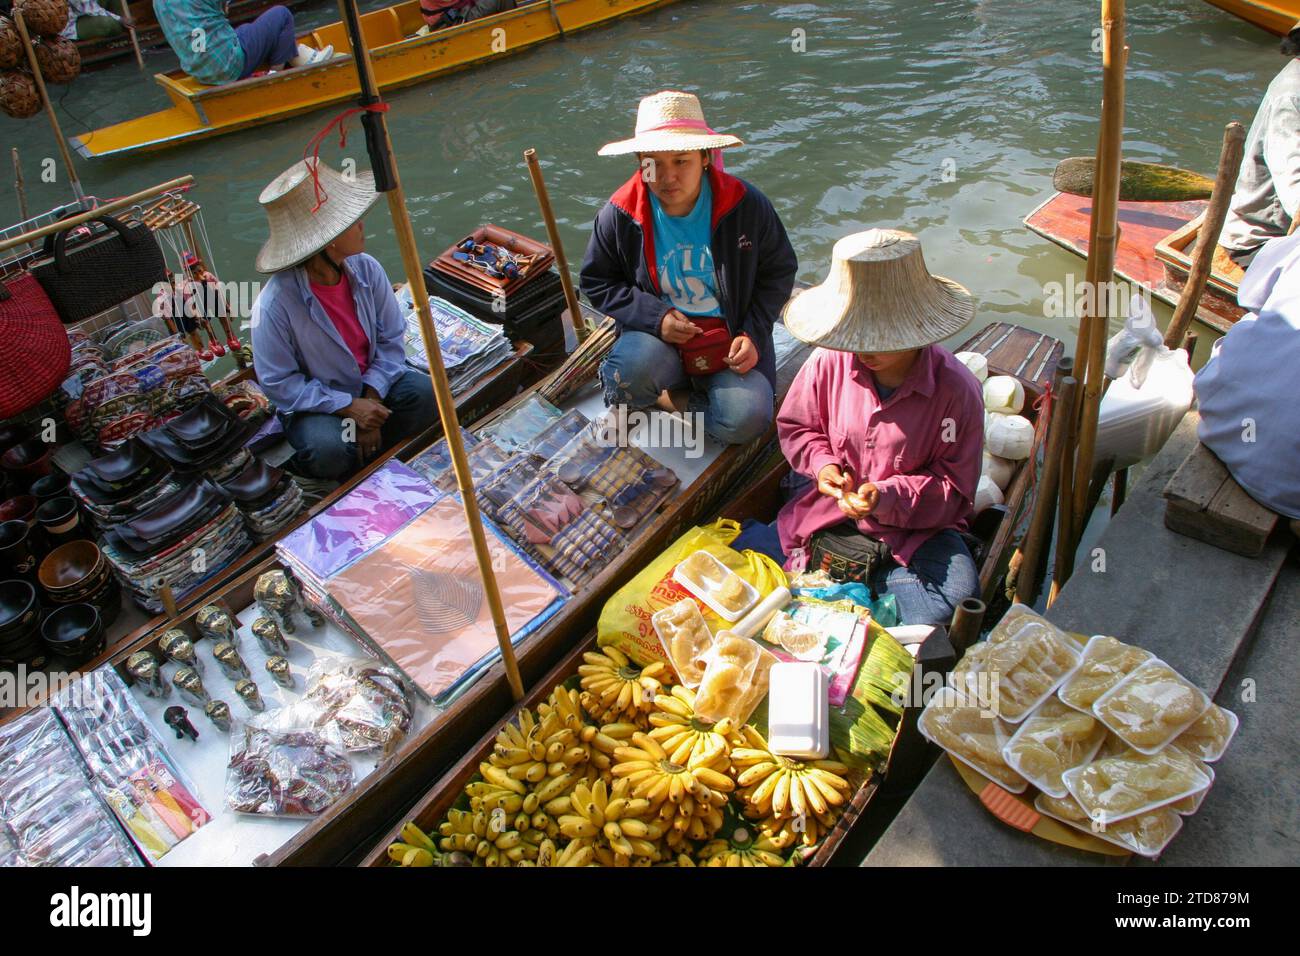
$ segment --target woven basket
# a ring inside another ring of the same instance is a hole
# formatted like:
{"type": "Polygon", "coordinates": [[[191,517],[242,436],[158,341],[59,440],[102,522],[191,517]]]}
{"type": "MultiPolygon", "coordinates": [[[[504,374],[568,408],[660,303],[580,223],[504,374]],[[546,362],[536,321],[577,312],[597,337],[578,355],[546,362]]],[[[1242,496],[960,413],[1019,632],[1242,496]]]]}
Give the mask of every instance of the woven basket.
{"type": "Polygon", "coordinates": [[[67,24],[69,12],[67,4],[62,0],[14,0],[13,9],[21,14],[30,32],[44,36],[57,36],[67,24]]]}
{"type": "Polygon", "coordinates": [[[17,119],[26,119],[35,115],[41,110],[41,103],[35,83],[31,76],[17,70],[8,70],[0,74],[0,109],[8,115],[17,119]]]}
{"type": "Polygon", "coordinates": [[[39,67],[44,78],[48,82],[58,84],[68,84],[80,74],[81,61],[78,49],[73,41],[61,37],[51,38],[47,37],[33,47],[39,67]]]}
{"type": "Polygon", "coordinates": [[[15,24],[10,18],[0,15],[0,69],[6,70],[22,66],[25,60],[21,37],[15,24]]]}

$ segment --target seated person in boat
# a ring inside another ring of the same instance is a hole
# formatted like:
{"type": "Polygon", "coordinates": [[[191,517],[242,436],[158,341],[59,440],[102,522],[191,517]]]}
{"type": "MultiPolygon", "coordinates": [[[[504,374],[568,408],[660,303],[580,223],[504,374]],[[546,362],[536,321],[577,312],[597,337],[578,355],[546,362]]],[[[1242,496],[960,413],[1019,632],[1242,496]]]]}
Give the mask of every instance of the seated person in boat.
{"type": "Polygon", "coordinates": [[[772,423],[775,376],[773,326],[793,287],[798,262],[783,225],[770,201],[752,185],[722,171],[721,148],[743,145],[738,138],[710,130],[695,95],[668,91],[651,95],[640,102],[635,137],[603,146],[599,155],[637,155],[638,169],[599,212],[581,270],[581,287],[595,308],[616,319],[619,336],[601,370],[606,404],[690,412],[715,439],[741,445],[760,438],[772,423]]]}
{"type": "Polygon", "coordinates": [[[780,544],[791,570],[829,568],[838,578],[863,580],[877,597],[894,593],[902,622],[908,624],[947,624],[957,603],[979,593],[977,568],[961,534],[970,519],[981,468],[984,410],[981,386],[973,374],[939,343],[965,326],[973,318],[974,304],[968,291],[953,281],[928,274],[919,241],[908,232],[874,228],[837,241],[828,280],[791,300],[785,311],[785,326],[795,337],[817,347],[795,379],[777,417],[778,441],[793,470],[804,477],[805,488],[785,505],[776,520],[780,544]]]}
{"type": "Polygon", "coordinates": [[[69,12],[67,24],[59,35],[70,40],[109,39],[123,34],[127,26],[134,26],[134,24],[100,5],[96,0],[66,0],[69,12]]]}
{"type": "Polygon", "coordinates": [[[1300,59],[1300,22],[1282,41],[1281,52],[1291,59],[1270,84],[1249,130],[1239,174],[1214,259],[1214,269],[1234,282],[1240,281],[1243,271],[1267,241],[1287,234],[1300,210],[1300,59]]]}
{"type": "Polygon", "coordinates": [[[430,376],[407,366],[404,344],[405,320],[389,279],[379,261],[364,253],[363,216],[379,198],[369,171],[348,179],[322,162],[302,160],[270,183],[259,197],[269,219],[270,235],[257,256],[256,269],[271,276],[255,302],[251,320],[254,365],[258,380],[286,422],[287,437],[297,452],[289,468],[308,477],[340,480],[400,440],[436,423],[437,417],[430,376]]]}
{"type": "Polygon", "coordinates": [[[1300,408],[1289,388],[1300,360],[1300,233],[1268,242],[1255,257],[1239,286],[1238,303],[1249,311],[1216,343],[1210,360],[1195,377],[1195,388],[1200,414],[1198,433],[1201,442],[1217,455],[1243,490],[1265,507],[1291,520],[1292,529],[1300,535],[1300,408]]]}
{"type": "Polygon", "coordinates": [[[272,6],[252,22],[233,27],[225,15],[222,0],[152,0],[155,16],[169,44],[178,57],[183,70],[205,85],[218,85],[246,78],[260,70],[273,70],[310,65],[330,59],[334,54],[331,46],[316,50],[297,43],[293,15],[285,6],[272,6]]]}
{"type": "Polygon", "coordinates": [[[421,14],[425,21],[424,25],[416,32],[416,36],[425,36],[435,30],[453,26],[503,12],[515,9],[517,5],[516,0],[419,0],[421,14]]]}

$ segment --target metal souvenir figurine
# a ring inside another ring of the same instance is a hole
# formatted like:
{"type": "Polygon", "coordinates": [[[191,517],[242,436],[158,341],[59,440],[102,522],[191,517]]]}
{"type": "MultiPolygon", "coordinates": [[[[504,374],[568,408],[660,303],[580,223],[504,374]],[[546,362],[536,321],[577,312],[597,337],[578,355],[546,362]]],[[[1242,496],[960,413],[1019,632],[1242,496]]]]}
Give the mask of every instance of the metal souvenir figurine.
{"type": "Polygon", "coordinates": [[[251,627],[252,632],[267,656],[287,655],[289,648],[288,644],[275,621],[269,617],[262,616],[257,618],[253,623],[251,627]]]}
{"type": "Polygon", "coordinates": [[[213,700],[204,706],[204,713],[215,726],[222,732],[229,732],[231,728],[232,714],[229,706],[226,702],[219,700],[213,700]]]}
{"type": "Polygon", "coordinates": [[[200,674],[193,667],[183,667],[173,675],[172,682],[181,694],[181,696],[195,706],[202,707],[211,699],[209,694],[203,684],[200,674]]]}
{"type": "Polygon", "coordinates": [[[186,633],[179,629],[172,629],[165,632],[159,640],[159,647],[163,654],[170,660],[178,664],[183,668],[191,668],[201,675],[203,668],[202,661],[198,658],[193,644],[186,633]]]}
{"type": "Polygon", "coordinates": [[[235,645],[226,641],[222,641],[215,645],[213,652],[214,657],[225,676],[232,681],[237,681],[250,676],[250,670],[240,655],[235,645]]]}
{"type": "Polygon", "coordinates": [[[249,679],[243,679],[236,683],[234,690],[251,712],[260,712],[265,710],[265,704],[255,683],[249,679]]]}
{"type": "Polygon", "coordinates": [[[265,667],[277,684],[283,687],[290,688],[294,687],[294,678],[288,660],[281,656],[272,656],[266,662],[265,667]]]}
{"type": "Polygon", "coordinates": [[[140,651],[133,654],[127,659],[126,670],[149,697],[165,698],[170,695],[171,689],[164,678],[158,661],[150,651],[140,651]]]}
{"type": "Polygon", "coordinates": [[[237,624],[227,611],[216,605],[207,605],[199,610],[195,618],[195,624],[200,634],[214,641],[225,641],[238,646],[237,624]]]}
{"type": "Polygon", "coordinates": [[[163,717],[164,722],[175,731],[178,740],[188,737],[197,742],[198,734],[197,730],[189,720],[187,711],[182,707],[173,705],[165,710],[163,717]]]}
{"type": "Polygon", "coordinates": [[[297,590],[282,569],[267,572],[259,576],[255,585],[254,598],[272,618],[277,620],[284,634],[294,634],[297,628],[292,614],[301,607],[301,602],[297,590]]]}
{"type": "Polygon", "coordinates": [[[324,615],[303,596],[303,590],[300,582],[298,582],[291,570],[286,568],[284,572],[289,583],[298,597],[300,608],[308,619],[310,624],[314,628],[319,628],[324,626],[326,622],[324,615]]]}

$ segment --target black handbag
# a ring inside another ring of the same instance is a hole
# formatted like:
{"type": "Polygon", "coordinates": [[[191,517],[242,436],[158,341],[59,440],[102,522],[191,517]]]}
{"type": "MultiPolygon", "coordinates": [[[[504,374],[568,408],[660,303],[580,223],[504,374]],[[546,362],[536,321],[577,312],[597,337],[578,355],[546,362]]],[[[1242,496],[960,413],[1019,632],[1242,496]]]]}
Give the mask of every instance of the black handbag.
{"type": "Polygon", "coordinates": [[[46,237],[40,258],[30,269],[53,303],[64,323],[78,322],[111,308],[167,279],[163,253],[151,230],[142,223],[125,223],[111,216],[101,216],[90,222],[103,224],[88,238],[78,238],[69,246],[67,229],[46,237]]]}
{"type": "Polygon", "coordinates": [[[893,561],[892,551],[889,546],[862,533],[854,524],[846,522],[815,533],[810,540],[807,572],[824,571],[836,582],[856,582],[865,584],[869,587],[872,574],[879,567],[893,561]]]}

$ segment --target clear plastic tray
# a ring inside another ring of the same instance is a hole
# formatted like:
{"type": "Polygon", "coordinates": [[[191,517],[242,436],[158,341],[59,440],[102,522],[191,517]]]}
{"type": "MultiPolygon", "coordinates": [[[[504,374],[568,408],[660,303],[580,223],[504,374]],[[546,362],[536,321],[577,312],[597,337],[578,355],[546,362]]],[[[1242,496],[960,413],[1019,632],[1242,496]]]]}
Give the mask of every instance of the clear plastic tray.
{"type": "Polygon", "coordinates": [[[1136,669],[1093,703],[1092,713],[1118,737],[1139,753],[1154,755],[1190,727],[1211,705],[1210,697],[1159,658],[1153,658],[1136,669]],[[1145,716],[1139,711],[1144,707],[1150,716],[1145,716]]]}
{"type": "Polygon", "coordinates": [[[1000,633],[1007,621],[1005,616],[979,651],[972,648],[954,671],[953,684],[968,696],[974,696],[987,708],[995,709],[1001,718],[1011,724],[1019,723],[1052,694],[1079,666],[1081,652],[1063,631],[1032,612],[1021,612],[1013,619],[1014,623],[1000,633]]]}
{"type": "Polygon", "coordinates": [[[918,727],[923,736],[977,772],[1013,793],[1022,793],[1028,786],[1028,782],[1004,761],[1001,750],[1011,736],[1003,722],[991,715],[976,701],[963,695],[954,688],[942,687],[934,694],[918,719],[918,727]],[[988,739],[979,741],[967,740],[973,736],[988,739]],[[967,745],[959,748],[958,741],[967,745]]]}
{"type": "Polygon", "coordinates": [[[1103,635],[1094,635],[1085,646],[1079,669],[1059,688],[1058,695],[1063,703],[1075,709],[1090,713],[1092,704],[1134,670],[1151,659],[1153,655],[1148,651],[1103,635]]]}
{"type": "Polygon", "coordinates": [[[1132,751],[1119,756],[1103,758],[1063,773],[1063,779],[1069,792],[1092,818],[1101,819],[1108,824],[1177,802],[1210,787],[1210,778],[1200,770],[1197,761],[1177,749],[1167,749],[1155,755],[1145,755],[1132,751]],[[1161,794],[1154,791],[1153,786],[1162,773],[1168,774],[1181,773],[1184,778],[1182,784],[1161,794]],[[1153,785],[1144,789],[1133,784],[1148,782],[1153,785]]]}
{"type": "Polygon", "coordinates": [[[730,623],[740,620],[760,599],[756,589],[706,551],[697,551],[678,563],[673,572],[673,578],[723,619],[730,623]],[[727,590],[736,589],[735,600],[730,600],[727,590]]]}
{"type": "Polygon", "coordinates": [[[1090,714],[1081,713],[1053,696],[1042,704],[1020,724],[1002,752],[1006,763],[1036,787],[1056,798],[1064,798],[1069,794],[1060,776],[1067,770],[1084,765],[1092,761],[1107,736],[1106,727],[1090,714]],[[1037,768],[1030,766],[1034,749],[1040,750],[1039,759],[1056,765],[1037,768]]]}
{"type": "Polygon", "coordinates": [[[1196,721],[1174,739],[1173,744],[1180,747],[1196,758],[1208,764],[1218,761],[1226,751],[1239,726],[1239,719],[1236,714],[1213,703],[1196,721]],[[1226,737],[1214,725],[1220,725],[1220,721],[1227,721],[1226,737]]]}
{"type": "Polygon", "coordinates": [[[696,603],[688,597],[652,615],[651,622],[666,657],[683,685],[691,689],[698,688],[704,673],[704,666],[700,661],[705,652],[712,646],[713,637],[696,603]]]}
{"type": "Polygon", "coordinates": [[[740,723],[739,715],[752,683],[752,679],[762,653],[762,648],[752,640],[723,631],[716,636],[713,643],[702,658],[705,668],[695,699],[694,710],[701,719],[715,723],[725,719],[740,723]]]}
{"type": "Polygon", "coordinates": [[[1157,857],[1182,828],[1182,818],[1168,808],[1163,808],[1113,823],[1106,827],[1094,830],[1089,819],[1071,796],[1055,801],[1047,795],[1040,793],[1035,797],[1034,808],[1041,814],[1108,843],[1150,858],[1157,857]],[[1143,830],[1151,831],[1158,827],[1161,831],[1161,842],[1155,843],[1143,839],[1143,830]],[[1084,816],[1082,820],[1072,818],[1074,814],[1061,812],[1061,806],[1066,800],[1084,816]]]}
{"type": "Polygon", "coordinates": [[[1216,775],[1212,767],[1202,760],[1197,759],[1194,754],[1190,754],[1197,762],[1198,768],[1210,778],[1211,785],[1198,793],[1169,805],[1169,808],[1184,816],[1189,816],[1198,812],[1206,796],[1213,785],[1216,775]]]}

